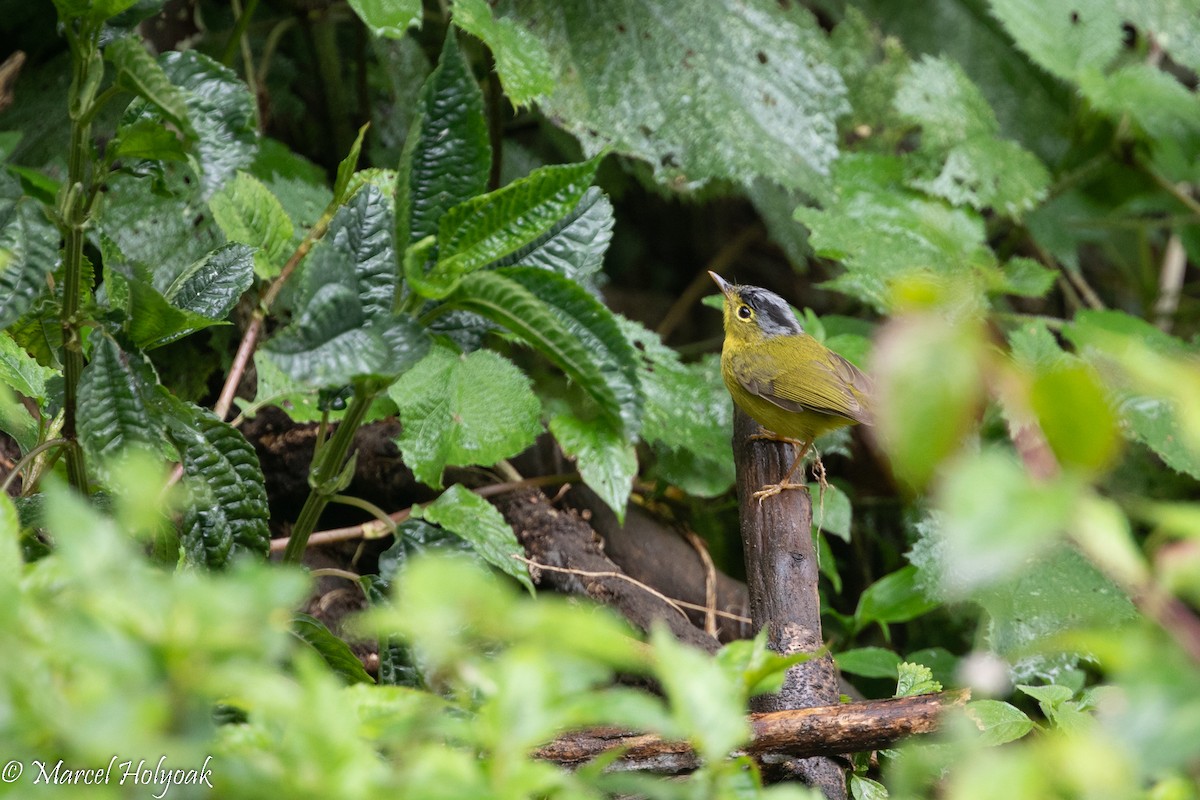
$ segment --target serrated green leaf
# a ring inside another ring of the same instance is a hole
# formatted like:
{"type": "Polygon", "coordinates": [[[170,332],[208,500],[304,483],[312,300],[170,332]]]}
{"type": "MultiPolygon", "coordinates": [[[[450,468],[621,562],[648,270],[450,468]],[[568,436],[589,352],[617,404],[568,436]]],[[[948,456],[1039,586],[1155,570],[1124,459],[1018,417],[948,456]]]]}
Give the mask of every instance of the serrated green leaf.
{"type": "Polygon", "coordinates": [[[182,161],[186,159],[184,145],[176,134],[156,121],[140,119],[132,123],[118,127],[116,136],[108,145],[104,154],[114,160],[129,160],[182,161]]]}
{"type": "Polygon", "coordinates": [[[1003,268],[1003,286],[1001,290],[1005,293],[1026,297],[1037,298],[1043,297],[1053,286],[1057,277],[1056,272],[1031,259],[1020,257],[1015,257],[1006,262],[1003,268]]]}
{"type": "Polygon", "coordinates": [[[455,25],[484,42],[491,50],[504,92],[515,107],[527,106],[540,95],[549,94],[555,87],[551,71],[550,57],[540,40],[509,18],[496,18],[487,0],[455,0],[452,6],[452,19],[455,25]]]}
{"type": "Polygon", "coordinates": [[[606,420],[583,420],[571,414],[558,414],[549,421],[549,428],[566,456],[573,459],[584,481],[615,513],[619,521],[623,521],[627,504],[638,465],[635,448],[606,420]]]}
{"type": "Polygon", "coordinates": [[[132,92],[158,109],[165,119],[190,138],[195,132],[189,119],[188,103],[184,92],[172,82],[157,60],[151,55],[138,37],[131,36],[115,40],[105,47],[104,56],[116,69],[115,82],[117,86],[132,92]]]}
{"type": "Polygon", "coordinates": [[[849,779],[852,800],[887,800],[890,796],[886,787],[878,781],[853,773],[849,779]]]}
{"type": "Polygon", "coordinates": [[[545,355],[579,385],[612,423],[619,425],[626,441],[634,441],[640,429],[643,399],[633,350],[621,332],[611,313],[576,283],[538,268],[506,268],[492,271],[477,272],[467,276],[443,306],[475,312],[509,329],[545,355]]]}
{"type": "Polygon", "coordinates": [[[1122,45],[1121,19],[1114,4],[1107,0],[990,0],[993,15],[998,18],[1017,46],[1035,62],[1057,77],[1070,81],[1078,81],[1081,75],[1102,72],[1118,53],[1122,45]]]}
{"type": "Polygon", "coordinates": [[[813,188],[817,176],[825,175],[837,154],[836,119],[847,111],[844,83],[832,63],[826,35],[807,11],[762,0],[750,2],[692,0],[652,6],[629,0],[594,5],[517,0],[499,5],[500,16],[511,15],[545,44],[552,61],[555,90],[539,103],[545,112],[579,138],[589,156],[610,148],[646,161],[660,183],[679,189],[697,189],[712,180],[727,180],[747,186],[759,175],[791,188],[813,188]]]}
{"type": "Polygon", "coordinates": [[[1108,76],[1088,75],[1081,82],[1084,93],[1096,107],[1118,119],[1127,114],[1151,141],[1177,139],[1184,143],[1188,151],[1194,151],[1200,143],[1200,104],[1195,93],[1166,71],[1148,64],[1128,64],[1108,76]]]}
{"type": "Polygon", "coordinates": [[[958,64],[948,59],[925,56],[913,66],[900,80],[894,100],[895,108],[905,118],[922,125],[922,146],[946,151],[964,141],[980,136],[989,137],[999,131],[993,110],[977,87],[958,64]]]}
{"type": "Polygon", "coordinates": [[[443,344],[435,347],[389,389],[388,393],[398,406],[402,429],[398,442],[406,464],[421,482],[440,489],[445,466],[489,465],[517,454],[532,444],[541,431],[539,402],[531,390],[529,379],[513,364],[494,352],[483,350],[464,355],[443,344]]]}
{"type": "MultiPolygon", "coordinates": [[[[247,168],[254,159],[258,144],[255,102],[246,85],[233,71],[195,50],[165,52],[158,60],[168,80],[182,91],[187,109],[187,118],[195,132],[196,142],[189,159],[200,178],[202,196],[208,198],[239,170],[247,168]]],[[[142,116],[155,116],[148,108],[135,105],[131,107],[130,123],[142,116]]]]}
{"type": "Polygon", "coordinates": [[[270,549],[269,510],[263,474],[254,448],[239,431],[202,408],[177,400],[163,391],[157,397],[160,412],[165,414],[169,436],[178,450],[191,500],[185,509],[181,525],[181,542],[190,561],[211,569],[220,569],[242,554],[264,559],[270,549]]]}
{"type": "Polygon", "coordinates": [[[366,319],[355,290],[330,282],[308,299],[302,313],[289,327],[269,341],[263,349],[280,369],[292,379],[304,385],[323,388],[340,387],[358,378],[373,376],[387,378],[401,374],[423,357],[429,346],[427,332],[409,317],[366,319]]]}
{"type": "Polygon", "coordinates": [[[0,382],[19,394],[36,402],[38,406],[44,408],[48,400],[47,382],[58,375],[57,371],[40,365],[6,333],[1,333],[0,338],[0,382]]]}
{"type": "Polygon", "coordinates": [[[1025,713],[1008,703],[996,700],[984,699],[967,702],[965,710],[966,715],[982,733],[981,742],[986,745],[995,746],[1020,739],[1033,729],[1034,723],[1025,713]]]}
{"type": "Polygon", "coordinates": [[[278,200],[292,222],[294,230],[293,244],[298,245],[303,233],[312,227],[321,217],[332,201],[332,193],[327,184],[327,176],[321,168],[276,140],[263,138],[255,159],[249,170],[278,200]]]}
{"type": "Polygon", "coordinates": [[[96,332],[93,336],[91,358],[79,379],[79,407],[88,410],[79,416],[79,441],[92,459],[101,460],[113,456],[131,444],[139,444],[151,448],[157,445],[155,433],[158,429],[150,405],[149,396],[158,382],[151,364],[141,353],[126,353],[109,337],[96,332]]]}
{"type": "Polygon", "coordinates": [[[833,170],[834,197],[821,209],[799,207],[794,216],[809,228],[811,245],[817,254],[841,261],[848,271],[825,285],[863,299],[880,310],[888,309],[892,301],[891,282],[904,275],[928,272],[938,275],[971,275],[977,269],[995,269],[995,256],[987,247],[983,222],[976,214],[932,200],[904,188],[904,164],[898,157],[851,154],[839,159],[833,170]]]}
{"type": "Polygon", "coordinates": [[[471,543],[476,552],[489,563],[516,579],[532,593],[533,585],[525,564],[512,557],[516,555],[524,556],[524,551],[512,529],[497,510],[485,500],[459,484],[455,484],[432,503],[421,507],[419,516],[452,532],[471,543]]]}
{"type": "Polygon", "coordinates": [[[46,276],[55,268],[58,258],[58,234],[37,203],[27,199],[19,199],[11,202],[0,201],[0,329],[7,328],[31,308],[36,298],[46,290],[46,276]]]}
{"type": "Polygon", "coordinates": [[[933,678],[932,671],[924,665],[907,662],[901,662],[898,666],[898,679],[895,697],[906,697],[938,692],[942,691],[942,685],[933,678]]]}
{"type": "Polygon", "coordinates": [[[422,26],[422,5],[420,0],[348,0],[351,7],[362,21],[374,35],[397,39],[405,37],[409,28],[422,26]]]}
{"type": "Polygon", "coordinates": [[[373,684],[375,683],[363,667],[362,663],[353,653],[345,641],[335,635],[318,619],[308,614],[298,613],[293,617],[291,631],[296,637],[312,648],[339,677],[348,685],[359,683],[373,684]]]}
{"type": "Polygon", "coordinates": [[[902,659],[893,651],[878,647],[863,647],[834,654],[835,663],[840,671],[865,677],[894,679],[898,677],[898,668],[902,659]]]}
{"type": "Polygon", "coordinates": [[[637,323],[618,318],[624,333],[634,346],[641,362],[640,376],[645,394],[643,437],[651,446],[657,459],[653,468],[656,474],[691,494],[704,497],[716,496],[728,490],[734,479],[731,445],[733,409],[729,395],[720,376],[719,358],[708,357],[692,364],[683,364],[675,352],[663,344],[657,335],[637,323]]]}
{"type": "Polygon", "coordinates": [[[611,202],[597,186],[587,190],[579,203],[548,232],[530,244],[497,261],[494,266],[535,266],[555,272],[585,285],[602,268],[604,255],[610,243],[615,220],[611,202]]]}
{"type": "Polygon", "coordinates": [[[295,232],[293,224],[275,195],[257,179],[245,172],[238,172],[234,178],[210,198],[208,204],[214,219],[229,241],[241,243],[254,248],[254,272],[259,278],[270,279],[278,275],[292,250],[292,240],[295,232]]]}
{"type": "Polygon", "coordinates": [[[166,288],[162,295],[175,307],[214,320],[221,320],[233,309],[243,292],[247,290],[253,281],[253,251],[244,244],[230,243],[215,250],[182,270],[166,288]]]}
{"type": "Polygon", "coordinates": [[[113,307],[126,309],[125,329],[134,345],[144,350],[150,350],[170,343],[199,330],[224,323],[223,321],[176,307],[158,292],[150,283],[137,277],[127,278],[113,271],[108,271],[106,286],[110,291],[109,297],[113,307]]]}
{"type": "Polygon", "coordinates": [[[599,162],[597,156],[585,163],[544,167],[496,191],[470,199],[451,208],[438,220],[438,260],[427,274],[414,271],[406,273],[409,283],[423,296],[439,299],[449,294],[462,277],[491,264],[529,245],[545,235],[577,206],[592,180],[599,162]]]}
{"type": "Polygon", "coordinates": [[[353,291],[358,297],[363,318],[386,320],[392,315],[398,278],[392,226],[392,210],[386,198],[377,187],[368,184],[335,214],[321,242],[315,246],[303,265],[302,288],[299,305],[303,307],[309,302],[306,298],[313,295],[322,288],[335,283],[353,291]]]}
{"type": "Polygon", "coordinates": [[[397,177],[396,198],[396,243],[405,250],[422,239],[437,234],[439,221],[448,209],[485,192],[491,164],[491,152],[483,109],[482,92],[458,47],[452,29],[447,35],[439,63],[422,87],[419,112],[414,119],[404,146],[397,177]]]}
{"type": "Polygon", "coordinates": [[[937,174],[913,179],[912,185],[935,196],[942,197],[955,206],[969,206],[978,210],[991,209],[1010,217],[1016,217],[1033,207],[1044,198],[1050,182],[1049,172],[1034,155],[1015,143],[990,136],[979,136],[963,141],[948,150],[937,174]]]}
{"type": "Polygon", "coordinates": [[[855,625],[859,630],[874,622],[883,624],[905,622],[925,614],[939,606],[939,602],[928,598],[917,583],[917,567],[908,565],[875,581],[861,594],[855,613],[855,625]]]}

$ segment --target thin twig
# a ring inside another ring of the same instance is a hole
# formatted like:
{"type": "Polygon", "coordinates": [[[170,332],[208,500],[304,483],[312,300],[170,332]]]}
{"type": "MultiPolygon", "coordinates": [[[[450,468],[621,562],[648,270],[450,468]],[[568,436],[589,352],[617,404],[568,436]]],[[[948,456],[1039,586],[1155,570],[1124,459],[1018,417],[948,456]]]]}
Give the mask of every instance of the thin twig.
{"type": "Polygon", "coordinates": [[[705,568],[705,632],[714,637],[718,636],[716,621],[717,608],[716,583],[716,570],[710,554],[704,541],[699,535],[689,529],[684,531],[685,537],[698,554],[705,568]]]}
{"type": "Polygon", "coordinates": [[[1153,166],[1142,161],[1138,161],[1139,165],[1159,186],[1170,194],[1179,202],[1189,209],[1193,215],[1200,217],[1200,202],[1184,189],[1188,184],[1176,184],[1157,170],[1153,166]]]}
{"type": "Polygon", "coordinates": [[[1172,233],[1168,240],[1163,257],[1159,285],[1159,294],[1154,307],[1157,327],[1166,332],[1170,332],[1179,303],[1187,265],[1187,255],[1180,237],[1177,233],[1172,233]]]}
{"type": "Polygon", "coordinates": [[[1031,239],[1031,241],[1040,261],[1047,267],[1058,271],[1065,279],[1064,289],[1070,289],[1093,310],[1104,310],[1106,306],[1099,296],[1087,282],[1080,271],[1070,269],[1062,264],[1040,245],[1031,239]]]}
{"type": "MultiPolygon", "coordinates": [[[[589,571],[551,566],[513,553],[512,558],[537,569],[583,577],[614,578],[628,582],[654,596],[673,608],[682,615],[684,619],[688,619],[684,609],[706,612],[711,611],[704,606],[668,597],[660,592],[622,572],[608,571],[589,571]]],[[[749,618],[712,608],[711,613],[740,623],[750,624],[749,618]]]]}

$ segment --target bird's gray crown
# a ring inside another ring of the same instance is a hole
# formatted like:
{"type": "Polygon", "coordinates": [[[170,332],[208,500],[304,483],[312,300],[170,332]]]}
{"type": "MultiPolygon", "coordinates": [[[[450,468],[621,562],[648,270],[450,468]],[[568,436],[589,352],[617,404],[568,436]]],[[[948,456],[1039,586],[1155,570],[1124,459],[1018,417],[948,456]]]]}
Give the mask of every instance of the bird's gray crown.
{"type": "Polygon", "coordinates": [[[739,290],[741,298],[756,311],[759,326],[767,336],[803,334],[803,328],[793,313],[788,303],[780,296],[763,288],[751,286],[741,286],[739,290]]]}

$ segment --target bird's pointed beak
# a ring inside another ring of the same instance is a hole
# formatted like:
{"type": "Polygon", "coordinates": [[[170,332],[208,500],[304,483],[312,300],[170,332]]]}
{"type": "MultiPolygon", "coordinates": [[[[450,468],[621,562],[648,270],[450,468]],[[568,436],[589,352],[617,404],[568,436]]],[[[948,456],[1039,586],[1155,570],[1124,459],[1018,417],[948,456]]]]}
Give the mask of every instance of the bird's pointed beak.
{"type": "Polygon", "coordinates": [[[726,297],[730,296],[731,285],[715,272],[710,270],[708,273],[726,297]]]}

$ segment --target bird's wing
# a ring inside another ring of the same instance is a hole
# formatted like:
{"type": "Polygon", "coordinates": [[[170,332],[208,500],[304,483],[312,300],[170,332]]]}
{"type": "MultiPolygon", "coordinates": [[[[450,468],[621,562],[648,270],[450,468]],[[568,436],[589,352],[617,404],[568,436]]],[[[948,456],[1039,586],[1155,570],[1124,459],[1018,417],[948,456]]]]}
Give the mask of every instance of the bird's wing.
{"type": "Polygon", "coordinates": [[[744,389],[786,410],[798,412],[809,411],[844,417],[861,423],[871,424],[872,418],[867,402],[871,390],[870,379],[855,366],[831,351],[823,351],[817,358],[779,368],[763,362],[782,363],[783,359],[764,358],[735,355],[730,359],[730,371],[744,389]],[[826,380],[804,379],[798,376],[807,375],[828,375],[826,380]]]}

